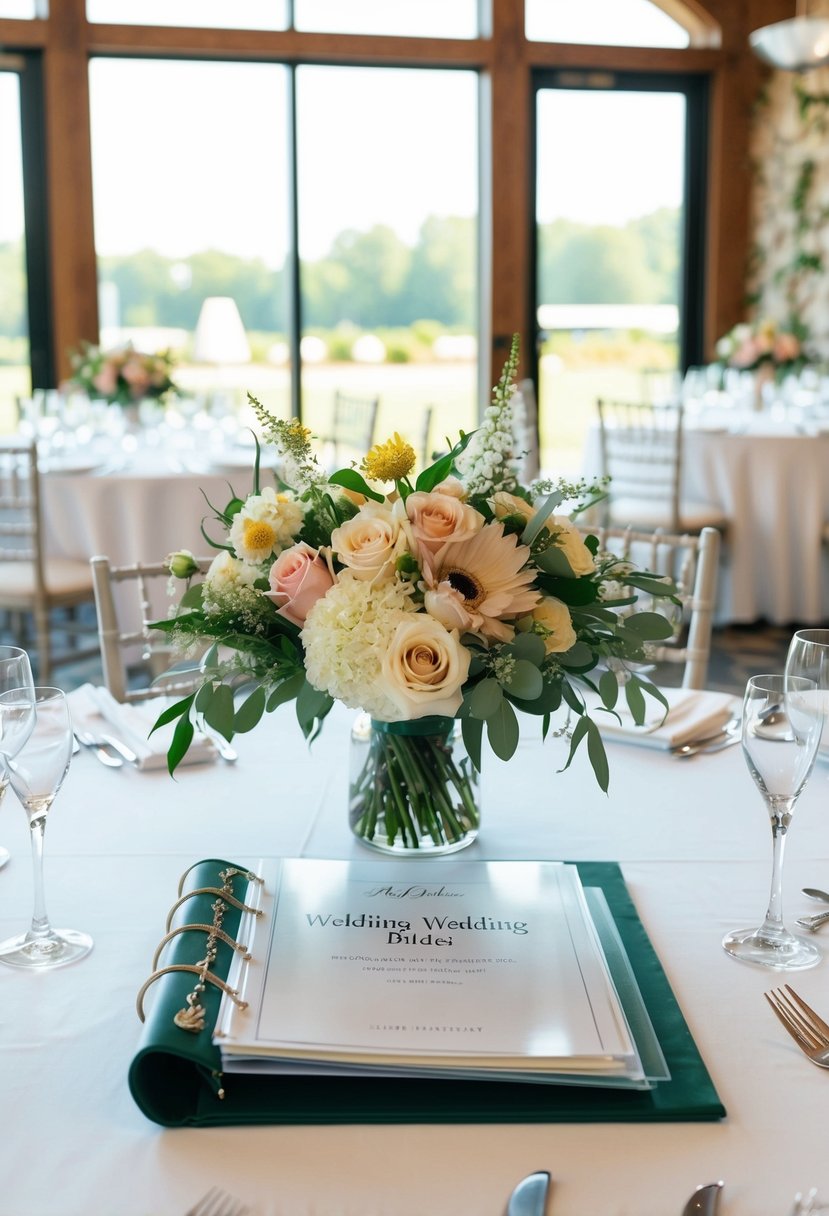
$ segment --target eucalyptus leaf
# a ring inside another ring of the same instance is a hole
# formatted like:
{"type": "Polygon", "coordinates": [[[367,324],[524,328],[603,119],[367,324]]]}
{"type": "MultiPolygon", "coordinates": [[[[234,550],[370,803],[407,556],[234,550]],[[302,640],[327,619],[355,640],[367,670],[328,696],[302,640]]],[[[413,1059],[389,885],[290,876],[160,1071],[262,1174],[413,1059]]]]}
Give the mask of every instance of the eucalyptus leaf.
{"type": "Polygon", "coordinates": [[[607,757],[600,731],[594,722],[586,716],[583,720],[587,725],[587,742],[588,756],[598,784],[604,793],[608,791],[610,775],[607,757]]]}
{"type": "Polygon", "coordinates": [[[599,690],[602,702],[606,708],[613,709],[617,703],[619,691],[619,684],[615,672],[608,670],[601,675],[599,682],[599,690]]]}
{"type": "Polygon", "coordinates": [[[201,669],[207,673],[218,668],[218,658],[219,646],[217,642],[214,642],[205,653],[201,661],[201,669]]]}
{"type": "Polygon", "coordinates": [[[588,727],[588,719],[584,716],[580,716],[573,730],[570,741],[570,746],[567,759],[560,772],[565,770],[569,767],[582,740],[587,735],[588,727]]]}
{"type": "Polygon", "coordinates": [[[562,666],[568,669],[589,668],[595,665],[596,657],[592,648],[586,642],[577,641],[569,650],[558,655],[558,659],[562,666]]]}
{"type": "Polygon", "coordinates": [[[535,556],[535,561],[541,570],[548,574],[565,578],[575,578],[574,572],[562,549],[553,544],[535,556]]]}
{"type": "Polygon", "coordinates": [[[306,725],[309,729],[315,719],[324,717],[330,709],[333,702],[329,694],[319,691],[308,682],[306,677],[298,690],[296,701],[296,712],[299,723],[307,737],[306,725]]]}
{"type": "Polygon", "coordinates": [[[204,586],[201,582],[190,586],[187,588],[179,601],[179,609],[184,608],[193,609],[191,608],[201,609],[202,607],[204,586]]]}
{"type": "Polygon", "coordinates": [[[670,638],[674,633],[674,628],[670,621],[660,613],[643,611],[633,614],[627,618],[625,623],[628,631],[645,640],[656,640],[670,638]]]}
{"type": "Polygon", "coordinates": [[[544,679],[538,667],[524,659],[518,659],[513,668],[507,686],[508,693],[525,701],[536,701],[541,695],[544,688],[544,679]]]}
{"type": "Polygon", "coordinates": [[[217,731],[229,741],[233,738],[234,728],[234,707],[232,690],[228,685],[220,684],[214,687],[212,699],[204,711],[203,716],[208,725],[217,731]]]}
{"type": "Polygon", "coordinates": [[[299,670],[279,684],[268,696],[266,708],[267,712],[272,712],[280,705],[295,698],[305,682],[305,673],[299,670]]]}
{"type": "Polygon", "coordinates": [[[234,733],[246,733],[255,727],[260,720],[265,710],[266,699],[264,690],[261,686],[257,686],[236,711],[234,715],[234,733]]]}
{"type": "Polygon", "coordinates": [[[484,724],[482,720],[466,716],[461,721],[462,738],[468,754],[474,767],[480,772],[481,768],[482,737],[484,724]]]}
{"type": "Polygon", "coordinates": [[[518,720],[514,710],[508,701],[503,699],[497,712],[486,721],[488,739],[493,751],[501,760],[506,761],[512,757],[518,745],[520,730],[518,720]]]}
{"type": "Polygon", "coordinates": [[[416,480],[415,487],[417,491],[430,491],[450,474],[458,456],[462,454],[470,442],[475,432],[473,431],[462,435],[459,441],[452,447],[450,451],[420,473],[416,480]]]}
{"type": "Polygon", "coordinates": [[[468,699],[469,713],[474,717],[480,719],[488,719],[498,711],[503,701],[503,693],[498,681],[492,678],[486,678],[476,685],[470,694],[468,699]]]}
{"type": "Polygon", "coordinates": [[[212,680],[208,680],[200,686],[195,695],[195,708],[197,712],[203,714],[208,709],[213,697],[214,686],[212,680]]]}
{"type": "Polygon", "coordinates": [[[546,649],[544,639],[537,634],[530,632],[523,633],[519,632],[505,649],[517,658],[528,661],[539,668],[546,657],[546,649]]]}
{"type": "Polygon", "coordinates": [[[646,713],[646,705],[639,681],[631,678],[624,686],[627,703],[636,726],[644,724],[646,713]]]}

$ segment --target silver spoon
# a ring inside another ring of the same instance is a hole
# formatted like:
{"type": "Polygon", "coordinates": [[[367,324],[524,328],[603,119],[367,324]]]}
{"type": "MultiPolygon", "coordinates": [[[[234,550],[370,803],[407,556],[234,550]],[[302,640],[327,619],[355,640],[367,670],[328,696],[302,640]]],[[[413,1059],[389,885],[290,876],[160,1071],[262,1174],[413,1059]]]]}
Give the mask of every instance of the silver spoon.
{"type": "Polygon", "coordinates": [[[829,893],[822,890],[810,887],[810,888],[802,888],[803,893],[810,898],[829,903],[829,893]]]}
{"type": "Polygon", "coordinates": [[[739,729],[741,724],[739,718],[734,718],[714,734],[687,743],[670,749],[672,755],[678,758],[691,757],[701,751],[717,750],[739,740],[740,736],[739,729]]]}

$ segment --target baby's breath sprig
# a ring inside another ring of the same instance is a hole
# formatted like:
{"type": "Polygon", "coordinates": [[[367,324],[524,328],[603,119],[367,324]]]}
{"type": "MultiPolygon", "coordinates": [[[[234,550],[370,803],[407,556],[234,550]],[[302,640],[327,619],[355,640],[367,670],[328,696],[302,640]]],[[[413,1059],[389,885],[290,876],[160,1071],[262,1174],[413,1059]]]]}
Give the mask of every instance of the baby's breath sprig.
{"type": "Polygon", "coordinates": [[[277,418],[268,411],[257,398],[248,392],[248,400],[262,427],[263,439],[276,447],[284,458],[285,464],[282,474],[283,480],[294,488],[300,490],[307,490],[326,484],[327,478],[311,449],[311,431],[296,418],[285,420],[277,418]]]}

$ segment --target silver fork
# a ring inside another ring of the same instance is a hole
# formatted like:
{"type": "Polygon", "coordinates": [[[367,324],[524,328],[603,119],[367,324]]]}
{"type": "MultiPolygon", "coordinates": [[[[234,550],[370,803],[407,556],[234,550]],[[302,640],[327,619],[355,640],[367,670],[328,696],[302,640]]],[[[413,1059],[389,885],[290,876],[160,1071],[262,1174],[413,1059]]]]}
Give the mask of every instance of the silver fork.
{"type": "Polygon", "coordinates": [[[250,1209],[238,1199],[217,1187],[213,1187],[203,1196],[186,1212],[184,1216],[248,1216],[250,1209]]]}
{"type": "Polygon", "coordinates": [[[779,1020],[810,1061],[818,1067],[829,1068],[829,1026],[787,983],[784,988],[772,990],[764,994],[779,1020]]]}

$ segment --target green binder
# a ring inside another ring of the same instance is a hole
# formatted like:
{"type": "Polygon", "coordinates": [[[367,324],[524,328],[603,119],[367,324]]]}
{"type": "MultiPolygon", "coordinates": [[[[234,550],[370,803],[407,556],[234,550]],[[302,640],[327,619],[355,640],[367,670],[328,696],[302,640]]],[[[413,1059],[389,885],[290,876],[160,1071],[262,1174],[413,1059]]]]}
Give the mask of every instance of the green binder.
{"type": "MultiPolygon", "coordinates": [[[[670,1079],[645,1090],[479,1080],[374,1078],[337,1076],[222,1075],[220,1053],[210,1037],[221,999],[220,990],[209,983],[199,998],[205,1012],[205,1028],[196,1034],[173,1023],[175,1012],[184,1008],[198,976],[188,971],[168,972],[147,991],[148,1016],[128,1076],[130,1091],[146,1117],[164,1126],[211,1126],[253,1124],[488,1123],[716,1121],[726,1113],[627,891],[617,863],[577,863],[583,886],[600,888],[606,898],[670,1072],[670,1079]]],[[[206,933],[190,929],[170,939],[157,965],[193,965],[205,957],[206,933]]],[[[198,863],[186,874],[184,893],[203,887],[222,886],[218,872],[234,864],[210,858],[198,863]]],[[[194,895],[178,908],[173,924],[212,923],[214,895],[194,895]]],[[[233,948],[219,941],[212,972],[223,980],[228,975],[233,948]]],[[[229,906],[221,927],[235,939],[242,913],[229,906]]],[[[235,897],[244,900],[248,882],[241,872],[230,880],[235,897]]]]}

